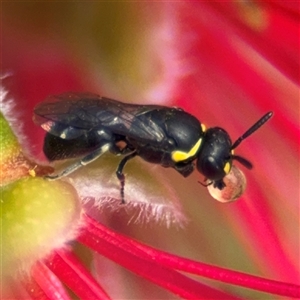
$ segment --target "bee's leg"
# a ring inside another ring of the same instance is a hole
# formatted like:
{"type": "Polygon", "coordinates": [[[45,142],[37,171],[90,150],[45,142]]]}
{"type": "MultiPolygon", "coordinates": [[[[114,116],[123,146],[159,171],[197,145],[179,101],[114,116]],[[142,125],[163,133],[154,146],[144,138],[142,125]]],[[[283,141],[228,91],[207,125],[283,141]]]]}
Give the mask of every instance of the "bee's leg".
{"type": "Polygon", "coordinates": [[[125,180],[125,176],[123,173],[123,169],[128,160],[132,159],[133,158],[137,155],[137,152],[135,151],[128,155],[123,158],[119,164],[119,165],[116,172],[117,178],[119,179],[121,187],[120,186],[121,203],[123,204],[125,203],[124,194],[125,180]]]}
{"type": "Polygon", "coordinates": [[[110,149],[111,143],[107,143],[100,147],[95,150],[84,157],[79,161],[76,162],[65,169],[59,173],[55,175],[49,175],[45,176],[46,179],[51,180],[56,180],[60,178],[68,175],[72,173],[83,166],[85,166],[90,163],[99,158],[99,157],[110,149]]]}

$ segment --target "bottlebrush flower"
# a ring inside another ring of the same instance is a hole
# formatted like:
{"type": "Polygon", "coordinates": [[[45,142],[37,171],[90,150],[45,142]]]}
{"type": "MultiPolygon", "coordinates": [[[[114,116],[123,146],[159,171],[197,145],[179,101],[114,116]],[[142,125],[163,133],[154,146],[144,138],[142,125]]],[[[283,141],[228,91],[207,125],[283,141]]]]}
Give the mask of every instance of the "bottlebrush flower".
{"type": "MultiPolygon", "coordinates": [[[[128,210],[109,205],[118,192],[118,187],[111,181],[117,162],[107,157],[71,176],[68,182],[54,183],[76,191],[72,197],[75,219],[69,218],[70,234],[59,240],[63,244],[46,242],[47,251],[41,252],[38,247],[27,262],[26,275],[21,281],[13,276],[14,264],[4,282],[5,291],[19,299],[28,297],[28,292],[35,299],[68,297],[60,281],[65,282],[79,297],[91,299],[120,298],[170,298],[174,296],[148,283],[148,279],[184,298],[208,299],[253,298],[266,299],[267,294],[253,292],[257,290],[271,291],[270,300],[282,294],[288,297],[299,297],[299,206],[299,168],[298,43],[299,9],[291,2],[186,2],[171,3],[114,4],[88,3],[2,3],[3,69],[14,73],[6,82],[16,99],[15,108],[10,112],[20,124],[13,126],[14,132],[24,123],[22,134],[17,133],[23,147],[9,146],[9,152],[3,151],[5,166],[14,166],[10,181],[13,185],[24,187],[22,179],[43,190],[39,194],[42,200],[47,193],[40,177],[47,171],[36,158],[43,159],[40,151],[44,133],[31,122],[33,106],[50,94],[56,94],[70,90],[87,90],[122,100],[180,106],[195,115],[208,126],[219,126],[225,128],[235,140],[266,111],[273,110],[276,117],[237,149],[239,154],[248,158],[254,165],[254,171],[244,171],[249,185],[240,201],[224,206],[212,200],[205,189],[198,184],[198,174],[184,179],[174,172],[137,161],[126,169],[129,186],[129,197],[134,197],[130,184],[141,183],[139,198],[151,207],[153,191],[160,195],[159,185],[172,208],[175,198],[180,199],[181,205],[175,203],[174,209],[169,210],[172,221],[183,220],[183,211],[188,212],[190,221],[184,228],[168,229],[154,221],[153,211],[145,217],[147,227],[129,220],[138,220],[141,204],[128,210]],[[102,167],[105,172],[102,192],[107,193],[106,206],[99,205],[102,211],[101,215],[86,192],[92,182],[94,194],[98,192],[97,177],[102,167]],[[201,281],[200,285],[177,271],[204,275],[220,281],[201,281]],[[101,257],[106,256],[141,276],[141,280],[101,257]],[[120,231],[166,251],[157,251],[122,235],[120,231]],[[15,153],[22,153],[22,171],[14,164],[15,153]],[[239,270],[260,276],[255,278],[239,273],[233,273],[226,268],[239,270]],[[242,289],[225,284],[230,283],[245,286],[246,281],[250,289],[242,289]],[[84,244],[102,255],[94,255],[80,244],[84,244]],[[195,261],[219,265],[225,269],[215,268],[195,261]],[[84,268],[73,251],[86,263],[84,268]],[[83,205],[79,197],[89,201],[83,205]],[[85,184],[79,188],[80,178],[85,184]],[[275,281],[264,281],[261,276],[275,281]],[[172,256],[169,252],[176,253],[181,256],[172,256]],[[36,171],[38,178],[31,178],[36,171]]],[[[33,198],[25,186],[25,200],[33,198]]],[[[11,140],[11,135],[5,135],[5,140],[11,140]]],[[[8,179],[6,172],[2,179],[8,179]]]]}
{"type": "MultiPolygon", "coordinates": [[[[215,267],[193,261],[159,251],[116,233],[97,222],[87,215],[83,206],[79,204],[75,189],[66,182],[58,180],[53,182],[35,176],[42,174],[47,167],[35,165],[32,169],[32,161],[26,158],[3,115],[1,115],[1,138],[4,146],[1,153],[3,158],[1,163],[3,168],[1,190],[2,258],[2,298],[30,299],[70,299],[59,280],[63,281],[75,293],[82,299],[109,299],[108,295],[87,270],[72,253],[72,249],[68,244],[71,240],[76,240],[102,255],[118,263],[122,266],[180,296],[189,299],[211,298],[216,299],[237,299],[235,296],[216,290],[182,275],[178,271],[183,271],[243,286],[277,294],[298,297],[300,291],[300,287],[292,284],[278,282],[215,267]],[[10,175],[11,169],[16,171],[14,177],[10,175]],[[37,175],[35,169],[40,170],[37,175]]],[[[163,220],[164,216],[154,209],[150,213],[148,222],[160,216],[163,220]]],[[[1,107],[5,112],[7,104],[2,98],[1,107]]],[[[140,210],[152,208],[150,204],[145,207],[139,206],[140,210]]],[[[83,190],[77,183],[73,181],[78,190],[83,190]]],[[[90,182],[90,191],[96,183],[90,182]]],[[[159,206],[152,203],[153,208],[159,206]]],[[[81,181],[87,180],[82,176],[81,181]]],[[[6,94],[5,90],[2,95],[6,94]]]]}

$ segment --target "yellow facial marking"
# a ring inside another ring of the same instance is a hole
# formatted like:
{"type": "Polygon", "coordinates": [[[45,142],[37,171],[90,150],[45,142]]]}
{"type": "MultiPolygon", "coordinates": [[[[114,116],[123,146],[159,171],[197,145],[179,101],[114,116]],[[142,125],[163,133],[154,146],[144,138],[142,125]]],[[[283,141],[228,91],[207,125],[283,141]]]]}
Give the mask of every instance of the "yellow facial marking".
{"type": "Polygon", "coordinates": [[[201,124],[202,131],[205,132],[206,130],[206,126],[203,124],[201,124]]]}
{"type": "Polygon", "coordinates": [[[231,168],[230,169],[230,164],[231,163],[227,162],[224,167],[223,169],[226,174],[228,174],[229,173],[231,168]]]}
{"type": "Polygon", "coordinates": [[[172,159],[174,162],[178,162],[186,160],[194,156],[197,152],[200,147],[202,139],[200,138],[197,142],[191,149],[189,152],[177,151],[173,151],[171,155],[172,159]]]}

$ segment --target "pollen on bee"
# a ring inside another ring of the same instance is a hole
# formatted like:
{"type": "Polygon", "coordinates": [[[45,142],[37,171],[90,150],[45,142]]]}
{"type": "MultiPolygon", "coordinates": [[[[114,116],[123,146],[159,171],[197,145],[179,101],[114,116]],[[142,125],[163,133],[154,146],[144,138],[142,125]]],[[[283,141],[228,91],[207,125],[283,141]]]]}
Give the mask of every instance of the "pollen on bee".
{"type": "Polygon", "coordinates": [[[66,138],[66,134],[67,133],[63,132],[60,134],[60,138],[65,139],[66,138]]]}
{"type": "Polygon", "coordinates": [[[28,170],[29,175],[32,177],[36,177],[36,171],[35,170],[37,166],[36,166],[32,169],[28,170]]]}

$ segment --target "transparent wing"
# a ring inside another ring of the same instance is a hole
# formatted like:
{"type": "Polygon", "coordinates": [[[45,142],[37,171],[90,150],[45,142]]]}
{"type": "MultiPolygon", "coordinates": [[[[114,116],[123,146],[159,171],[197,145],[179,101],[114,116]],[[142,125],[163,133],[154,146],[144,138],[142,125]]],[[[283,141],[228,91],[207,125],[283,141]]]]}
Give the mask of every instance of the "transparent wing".
{"type": "Polygon", "coordinates": [[[60,95],[50,96],[43,102],[36,106],[34,112],[34,121],[50,133],[64,139],[72,139],[78,137],[88,131],[95,129],[105,128],[116,134],[127,136],[134,139],[151,141],[154,142],[159,142],[164,139],[165,135],[163,129],[149,118],[146,113],[152,110],[164,108],[161,106],[147,105],[139,105],[123,103],[112,99],[101,97],[95,94],[87,93],[75,93],[69,92],[60,95]]]}

